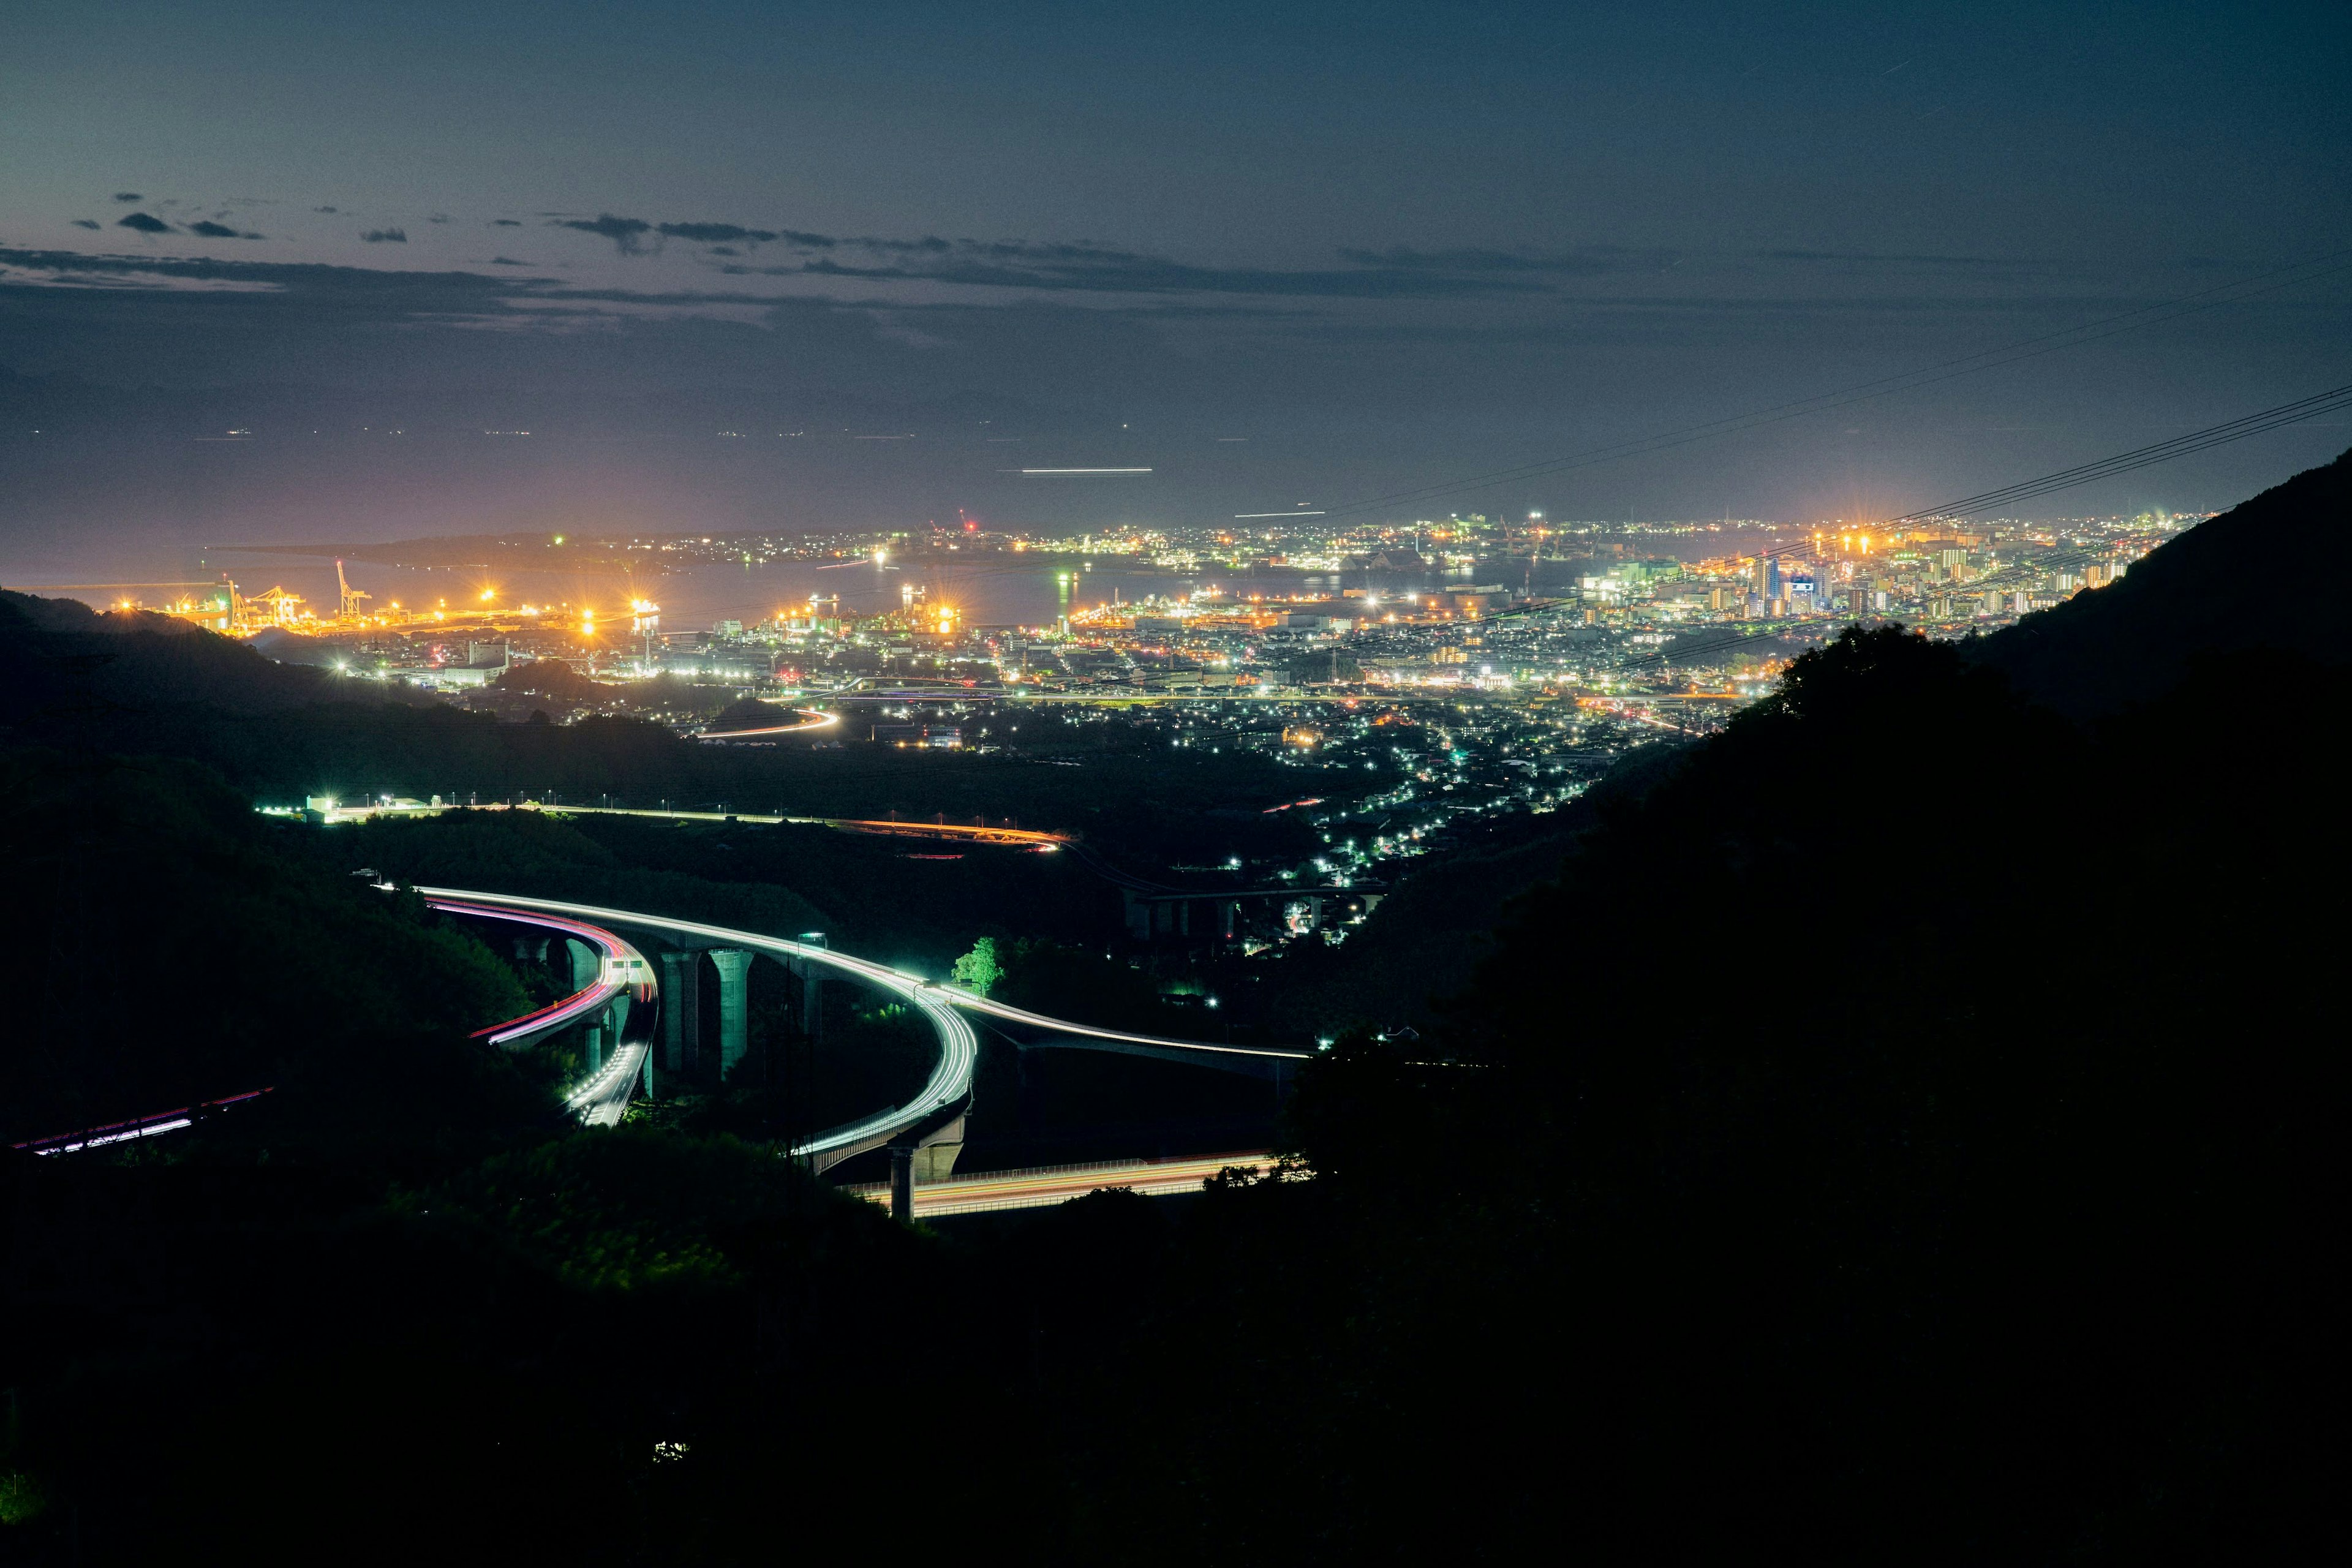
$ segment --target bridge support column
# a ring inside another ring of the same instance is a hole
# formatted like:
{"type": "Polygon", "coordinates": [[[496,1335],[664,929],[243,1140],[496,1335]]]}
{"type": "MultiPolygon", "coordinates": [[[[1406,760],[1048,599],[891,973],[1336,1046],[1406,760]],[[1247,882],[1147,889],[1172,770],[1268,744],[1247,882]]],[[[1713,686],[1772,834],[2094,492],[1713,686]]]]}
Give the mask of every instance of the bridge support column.
{"type": "Polygon", "coordinates": [[[518,962],[543,966],[546,963],[550,938],[543,936],[517,935],[512,938],[513,951],[518,962]]]}
{"type": "Polygon", "coordinates": [[[888,1151],[890,1158],[890,1209],[893,1219],[903,1223],[911,1222],[915,1148],[905,1145],[892,1145],[888,1151]]]}
{"type": "Polygon", "coordinates": [[[641,1089],[643,1097],[649,1100],[656,1097],[656,1085],[654,1058],[655,1053],[652,1043],[648,1040],[643,1061],[641,1089]]]}
{"type": "Polygon", "coordinates": [[[748,1048],[748,973],[753,954],[744,950],[714,949],[709,953],[719,972],[720,985],[719,996],[720,1071],[722,1081],[732,1077],[748,1048]]]}
{"type": "Polygon", "coordinates": [[[925,1184],[945,1181],[950,1177],[964,1142],[964,1120],[960,1114],[953,1121],[926,1136],[915,1151],[910,1163],[913,1180],[925,1184]]]}
{"type": "MultiPolygon", "coordinates": [[[[813,1046],[821,1036],[823,1015],[822,997],[823,966],[814,960],[803,958],[797,966],[802,981],[802,1030],[813,1046]]],[[[800,934],[795,940],[806,946],[823,949],[830,946],[824,931],[806,931],[800,934]]]]}
{"type": "Polygon", "coordinates": [[[601,972],[601,957],[594,949],[577,940],[567,938],[564,942],[570,957],[572,985],[575,992],[586,989],[595,984],[601,972]]]}
{"type": "Polygon", "coordinates": [[[694,1010],[698,976],[692,953],[666,952],[659,955],[664,975],[661,982],[662,1041],[665,1069],[674,1073],[681,1072],[686,1058],[688,1022],[694,1010]]]}
{"type": "Polygon", "coordinates": [[[608,1015],[601,1014],[584,1028],[584,1047],[586,1062],[586,1076],[592,1078],[601,1069],[605,1035],[605,1020],[608,1015]]]}

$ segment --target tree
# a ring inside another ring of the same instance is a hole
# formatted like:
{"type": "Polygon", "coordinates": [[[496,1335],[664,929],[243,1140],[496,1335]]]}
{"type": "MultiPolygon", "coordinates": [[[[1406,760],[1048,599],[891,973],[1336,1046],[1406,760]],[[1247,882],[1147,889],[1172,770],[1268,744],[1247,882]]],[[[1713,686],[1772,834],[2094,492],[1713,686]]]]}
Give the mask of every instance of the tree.
{"type": "Polygon", "coordinates": [[[997,982],[1003,978],[1003,971],[999,962],[994,939],[984,936],[977,940],[971,950],[956,960],[952,967],[951,977],[954,982],[983,998],[997,982]]]}

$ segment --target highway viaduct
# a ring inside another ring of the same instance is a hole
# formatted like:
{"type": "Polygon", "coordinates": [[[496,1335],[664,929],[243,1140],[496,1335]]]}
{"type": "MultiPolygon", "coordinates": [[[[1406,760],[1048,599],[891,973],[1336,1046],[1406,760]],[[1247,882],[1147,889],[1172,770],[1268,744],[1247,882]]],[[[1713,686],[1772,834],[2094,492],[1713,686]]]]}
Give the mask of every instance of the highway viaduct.
{"type": "MultiPolygon", "coordinates": [[[[812,1135],[791,1148],[816,1173],[878,1147],[893,1151],[893,1212],[909,1215],[913,1184],[945,1179],[961,1152],[978,1057],[978,1038],[965,1015],[982,1016],[1022,1032],[1021,1049],[1083,1049],[1143,1057],[1270,1079],[1279,1088],[1312,1052],[1305,1048],[1239,1046],[1171,1038],[1100,1028],[1019,1009],[830,949],[820,932],[790,939],[606,907],[445,888],[422,888],[417,889],[433,906],[467,913],[488,911],[572,931],[584,928],[633,952],[609,928],[650,934],[667,945],[660,953],[665,978],[682,1005],[663,1007],[662,1044],[666,1070],[679,1071],[691,1039],[687,966],[707,952],[719,975],[721,1071],[730,1070],[744,1055],[748,970],[753,955],[777,958],[802,980],[803,1019],[814,1023],[823,977],[829,971],[906,1001],[930,1025],[938,1046],[932,1072],[921,1089],[908,1102],[812,1135]]],[[[644,1042],[643,1070],[621,1079],[620,1107],[638,1081],[653,1084],[652,1042],[644,1042]]]]}
{"type": "MultiPolygon", "coordinates": [[[[779,959],[800,979],[804,1026],[819,1026],[823,978],[831,972],[907,1002],[932,1028],[937,1052],[928,1080],[910,1100],[795,1142],[789,1152],[818,1174],[866,1152],[886,1147],[892,1152],[891,1206],[895,1216],[911,1217],[915,1184],[944,1181],[961,1152],[980,1051],[968,1014],[987,1017],[1021,1049],[1081,1049],[1148,1058],[1273,1080],[1278,1091],[1313,1051],[1297,1047],[1242,1046],[1172,1038],[1097,1027],[1014,1007],[830,949],[821,932],[788,939],[635,911],[515,895],[443,888],[418,888],[417,891],[436,911],[504,926],[518,958],[528,963],[562,963],[574,986],[572,993],[522,1016],[478,1030],[473,1037],[503,1049],[522,1049],[576,1027],[583,1031],[584,1075],[565,1094],[567,1112],[585,1125],[616,1126],[636,1091],[655,1092],[659,1070],[680,1072],[700,1031],[689,1027],[699,987],[690,968],[707,954],[719,973],[720,1068],[731,1071],[747,1052],[748,974],[755,955],[779,959]],[[614,927],[657,939],[656,963],[614,927]],[[643,1027],[656,1018],[661,1031],[657,1042],[643,1027]],[[651,1007],[666,988],[673,1000],[651,1007]]],[[[37,1154],[66,1153],[187,1128],[203,1115],[270,1092],[261,1088],[222,1100],[16,1145],[37,1154]]]]}

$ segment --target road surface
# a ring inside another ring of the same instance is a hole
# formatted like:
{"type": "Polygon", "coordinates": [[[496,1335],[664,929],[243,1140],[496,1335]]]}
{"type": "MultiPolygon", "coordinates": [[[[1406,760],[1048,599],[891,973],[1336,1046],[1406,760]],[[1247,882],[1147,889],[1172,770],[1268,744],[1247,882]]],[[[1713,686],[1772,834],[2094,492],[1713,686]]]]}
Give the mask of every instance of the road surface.
{"type": "Polygon", "coordinates": [[[814,963],[845,972],[866,984],[901,997],[919,1011],[931,1026],[939,1042],[939,1055],[929,1079],[909,1102],[824,1131],[794,1147],[793,1152],[826,1165],[902,1137],[917,1135],[968,1101],[978,1057],[978,1039],[970,1024],[950,1005],[951,998],[919,977],[830,950],[743,931],[590,905],[442,888],[419,888],[427,900],[447,900],[598,923],[650,930],[712,947],[742,949],[792,961],[814,963]]]}
{"type": "MultiPolygon", "coordinates": [[[[1240,1167],[1260,1173],[1273,1167],[1273,1156],[1265,1151],[1067,1165],[974,1173],[914,1187],[913,1216],[922,1218],[1055,1205],[1102,1189],[1126,1189],[1148,1195],[1174,1195],[1200,1192],[1205,1180],[1228,1168],[1240,1167]]],[[[887,1206],[891,1200],[888,1182],[845,1186],[842,1190],[887,1206]]]]}

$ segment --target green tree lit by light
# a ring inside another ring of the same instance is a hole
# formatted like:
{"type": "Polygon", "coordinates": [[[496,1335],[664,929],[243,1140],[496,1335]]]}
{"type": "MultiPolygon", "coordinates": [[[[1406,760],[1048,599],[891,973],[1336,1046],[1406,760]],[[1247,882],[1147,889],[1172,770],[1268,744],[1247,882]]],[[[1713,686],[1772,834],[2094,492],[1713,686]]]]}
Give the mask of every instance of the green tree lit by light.
{"type": "Polygon", "coordinates": [[[957,959],[952,966],[951,978],[954,983],[984,998],[1003,975],[993,938],[983,936],[978,940],[971,951],[957,959]]]}

